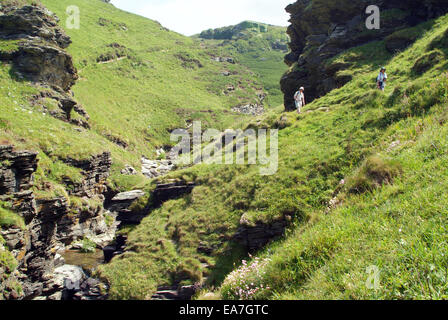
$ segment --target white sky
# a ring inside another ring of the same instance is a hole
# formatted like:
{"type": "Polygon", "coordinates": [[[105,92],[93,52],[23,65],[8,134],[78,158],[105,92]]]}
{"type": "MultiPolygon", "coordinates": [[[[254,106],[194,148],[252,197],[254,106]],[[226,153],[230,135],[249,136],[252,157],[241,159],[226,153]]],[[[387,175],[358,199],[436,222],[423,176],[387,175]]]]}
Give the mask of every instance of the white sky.
{"type": "Polygon", "coordinates": [[[284,9],[288,4],[296,2],[294,0],[112,0],[111,2],[117,7],[124,10],[141,15],[159,22],[165,27],[182,34],[189,36],[211,28],[215,28],[232,25],[239,23],[246,20],[251,20],[275,25],[284,26],[288,25],[289,16],[284,9]]]}

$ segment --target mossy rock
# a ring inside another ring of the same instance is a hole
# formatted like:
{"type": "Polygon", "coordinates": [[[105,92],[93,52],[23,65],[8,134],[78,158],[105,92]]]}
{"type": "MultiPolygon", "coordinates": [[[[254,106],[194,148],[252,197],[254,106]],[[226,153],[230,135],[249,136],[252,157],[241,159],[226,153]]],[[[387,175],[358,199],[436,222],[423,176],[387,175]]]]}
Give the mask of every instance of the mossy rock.
{"type": "Polygon", "coordinates": [[[434,65],[436,65],[445,59],[445,56],[443,52],[437,49],[436,49],[422,56],[418,59],[417,60],[412,68],[412,72],[416,74],[422,74],[426,72],[431,69],[434,65]]]}

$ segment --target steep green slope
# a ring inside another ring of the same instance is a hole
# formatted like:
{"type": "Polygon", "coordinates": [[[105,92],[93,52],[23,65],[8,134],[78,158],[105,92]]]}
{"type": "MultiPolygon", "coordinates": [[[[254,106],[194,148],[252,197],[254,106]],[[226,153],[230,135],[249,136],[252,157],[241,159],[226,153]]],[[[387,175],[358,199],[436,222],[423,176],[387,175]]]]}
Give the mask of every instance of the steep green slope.
{"type": "MultiPolygon", "coordinates": [[[[257,102],[260,85],[250,71],[240,65],[213,61],[210,53],[200,48],[196,41],[167,30],[154,21],[122,11],[101,1],[81,0],[71,1],[49,0],[41,2],[60,17],[60,24],[71,38],[73,43],[67,50],[72,55],[79,74],[79,79],[73,89],[76,100],[82,104],[90,116],[91,130],[82,130],[44,114],[39,108],[31,104],[32,96],[39,93],[39,88],[29,86],[26,82],[11,80],[11,66],[3,63],[0,67],[1,113],[1,136],[4,143],[12,143],[19,148],[40,151],[41,167],[37,180],[50,180],[55,185],[61,184],[64,176],[76,180],[76,170],[60,163],[58,159],[83,159],[105,151],[112,151],[113,169],[111,180],[117,189],[125,190],[146,182],[142,176],[124,176],[119,172],[128,164],[140,169],[140,157],[155,158],[155,149],[170,144],[169,134],[172,129],[186,127],[188,122],[201,119],[204,127],[210,126],[224,128],[245,121],[246,117],[229,111],[234,106],[257,102]],[[74,5],[80,9],[80,29],[69,29],[66,24],[68,17],[65,9],[74,5]],[[224,93],[225,88],[233,84],[237,90],[224,93]],[[226,78],[222,74],[223,70],[230,70],[232,74],[226,78]]],[[[1,41],[1,50],[6,52],[15,46],[13,41],[1,41]]],[[[8,0],[1,3],[27,4],[32,1],[15,2],[8,0]]]]}
{"type": "MultiPolygon", "coordinates": [[[[422,35],[409,49],[394,56],[387,51],[384,40],[346,51],[328,63],[351,62],[347,71],[354,77],[351,82],[308,105],[302,115],[274,111],[247,126],[251,128],[263,127],[282,128],[279,134],[279,170],[275,175],[266,177],[259,176],[258,166],[198,166],[170,175],[200,184],[191,195],[166,203],[129,234],[129,251],[102,268],[102,273],[112,284],[112,298],[148,298],[160,284],[204,282],[207,287],[221,286],[213,295],[218,298],[243,299],[263,298],[272,299],[304,299],[446,298],[446,228],[447,206],[444,196],[448,148],[446,141],[448,94],[447,57],[448,15],[406,31],[422,35]],[[270,223],[295,218],[284,239],[269,246],[248,263],[242,261],[247,254],[246,249],[231,240],[239,227],[270,223]],[[376,90],[374,80],[381,65],[387,65],[390,81],[385,93],[376,90]],[[374,285],[376,267],[380,271],[379,286],[371,291],[366,283],[374,285]],[[226,277],[235,266],[239,268],[226,277]]],[[[200,298],[210,298],[206,290],[200,298]]]]}
{"type": "MultiPolygon", "coordinates": [[[[383,41],[353,49],[334,59],[334,63],[343,61],[353,63],[351,72],[355,79],[345,87],[335,91],[309,105],[308,109],[329,108],[326,115],[308,114],[297,125],[299,130],[307,134],[305,124],[313,119],[319,120],[320,131],[315,135],[327,135],[329,140],[339,141],[346,154],[343,158],[353,160],[351,170],[342,171],[345,185],[333,184],[333,198],[327,210],[316,205],[312,210],[316,218],[310,223],[292,228],[285,240],[268,247],[259,257],[263,263],[261,270],[253,271],[238,270],[227,278],[221,290],[223,297],[240,298],[237,287],[247,285],[256,291],[242,296],[250,298],[287,299],[447,299],[446,277],[447,261],[445,257],[448,234],[445,227],[447,220],[447,202],[443,194],[446,186],[448,146],[446,133],[448,128],[446,123],[448,100],[447,50],[445,45],[448,38],[448,15],[437,20],[402,32],[419,33],[419,39],[410,49],[384,60],[375,60],[374,56],[387,57],[383,41]],[[384,95],[371,89],[375,73],[368,73],[380,63],[387,65],[391,81],[384,95]],[[328,134],[323,133],[327,127],[328,134]]],[[[331,172],[340,168],[334,161],[325,162],[325,167],[315,162],[320,170],[331,172]]]]}
{"type": "Polygon", "coordinates": [[[277,106],[283,103],[283,96],[280,89],[279,80],[286,69],[283,58],[288,49],[287,44],[289,39],[286,33],[286,28],[249,21],[245,21],[237,25],[216,29],[211,29],[203,32],[195,37],[203,40],[207,47],[223,54],[230,53],[242,64],[246,66],[257,74],[259,80],[268,93],[266,103],[270,106],[277,106]]]}

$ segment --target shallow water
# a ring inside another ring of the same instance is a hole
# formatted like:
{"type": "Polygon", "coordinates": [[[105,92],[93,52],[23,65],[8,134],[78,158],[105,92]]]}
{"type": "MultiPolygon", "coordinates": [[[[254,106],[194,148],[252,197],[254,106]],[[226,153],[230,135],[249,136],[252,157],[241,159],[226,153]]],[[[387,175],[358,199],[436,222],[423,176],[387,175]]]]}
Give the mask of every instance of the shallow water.
{"type": "Polygon", "coordinates": [[[66,264],[70,265],[74,265],[82,267],[86,272],[92,272],[100,265],[104,263],[104,255],[102,249],[96,249],[95,253],[83,253],[78,250],[67,250],[63,255],[66,264]]]}

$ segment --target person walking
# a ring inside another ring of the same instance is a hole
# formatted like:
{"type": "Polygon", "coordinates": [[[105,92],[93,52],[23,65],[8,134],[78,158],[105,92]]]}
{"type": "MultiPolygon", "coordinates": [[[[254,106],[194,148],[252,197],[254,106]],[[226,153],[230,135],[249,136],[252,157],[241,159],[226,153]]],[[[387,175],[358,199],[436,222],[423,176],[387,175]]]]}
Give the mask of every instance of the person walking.
{"type": "Polygon", "coordinates": [[[303,107],[306,105],[305,98],[304,90],[305,91],[304,87],[302,87],[295,93],[294,98],[297,110],[297,111],[300,115],[302,107],[303,107]]]}
{"type": "Polygon", "coordinates": [[[384,91],[385,89],[386,84],[387,80],[388,76],[387,78],[386,68],[384,67],[382,68],[381,68],[380,72],[377,78],[377,85],[378,89],[384,91]]]}

